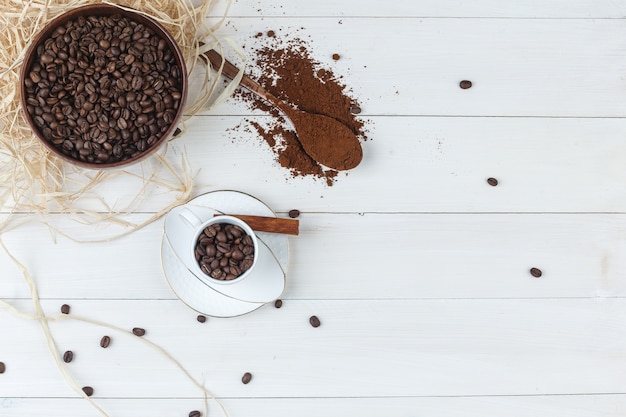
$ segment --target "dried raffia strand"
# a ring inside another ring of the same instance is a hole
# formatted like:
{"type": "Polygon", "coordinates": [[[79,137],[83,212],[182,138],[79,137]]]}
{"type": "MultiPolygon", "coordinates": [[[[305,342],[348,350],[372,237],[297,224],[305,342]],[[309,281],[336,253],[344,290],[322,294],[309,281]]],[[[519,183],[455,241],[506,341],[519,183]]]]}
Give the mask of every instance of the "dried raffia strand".
{"type": "MultiPolygon", "coordinates": [[[[23,319],[37,320],[40,324],[46,338],[48,348],[67,383],[105,417],[111,417],[85,394],[81,387],[72,376],[63,362],[49,327],[49,322],[56,322],[64,320],[74,320],[92,324],[122,333],[133,334],[129,330],[107,323],[75,315],[57,314],[48,316],[44,314],[34,279],[26,267],[11,254],[0,236],[0,245],[21,272],[29,288],[35,311],[35,314],[24,313],[0,299],[0,308],[14,315],[23,319]]],[[[162,347],[146,338],[133,338],[133,340],[139,340],[158,352],[177,367],[196,387],[202,391],[205,398],[205,416],[208,407],[207,398],[209,398],[217,403],[225,417],[229,416],[225,408],[212,392],[205,388],[203,384],[196,380],[183,365],[162,347]]]]}

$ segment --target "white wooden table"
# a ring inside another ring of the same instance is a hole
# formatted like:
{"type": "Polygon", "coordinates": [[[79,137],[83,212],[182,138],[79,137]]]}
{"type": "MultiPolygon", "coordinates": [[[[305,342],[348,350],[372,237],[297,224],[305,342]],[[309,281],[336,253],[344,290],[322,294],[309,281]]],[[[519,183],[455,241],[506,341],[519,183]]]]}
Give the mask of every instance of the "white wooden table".
{"type": "MultiPolygon", "coordinates": [[[[310,37],[312,55],[340,75],[360,101],[370,130],[362,164],[331,187],[309,178],[292,179],[257,135],[229,131],[246,116],[259,118],[233,100],[189,121],[187,134],[172,142],[167,156],[173,160],[185,152],[196,175],[191,197],[217,189],[239,190],[257,196],[284,217],[290,209],[300,209],[300,236],[289,238],[290,256],[283,308],[267,305],[248,315],[227,319],[209,318],[205,324],[169,290],[159,263],[163,219],[117,241],[93,244],[78,243],[59,235],[54,242],[46,226],[30,221],[2,236],[8,248],[34,275],[46,313],[55,314],[62,303],[71,304],[72,313],[126,328],[145,327],[147,339],[161,345],[222,401],[230,416],[390,416],[401,417],[626,416],[626,81],[626,3],[604,0],[496,1],[300,1],[235,1],[220,33],[243,45],[258,32],[303,27],[302,33],[310,37]],[[315,314],[322,320],[319,328],[310,327],[308,317],[315,314]],[[474,82],[470,90],[458,88],[463,78],[474,82]],[[531,266],[544,271],[540,279],[529,275],[531,266]],[[254,374],[250,384],[240,382],[244,371],[254,374]],[[486,183],[489,176],[500,180],[495,188],[486,183]]],[[[50,325],[60,351],[73,350],[76,358],[67,367],[80,384],[94,386],[96,402],[111,416],[186,416],[191,410],[203,408],[203,396],[177,368],[131,336],[85,323],[66,321],[50,325]],[[103,334],[111,334],[113,342],[106,351],[98,345],[103,334]]],[[[93,417],[98,413],[66,384],[48,351],[38,323],[0,312],[0,359],[8,367],[0,377],[0,416],[93,417]]],[[[0,254],[0,298],[25,311],[32,310],[29,292],[15,264],[4,253],[0,254]]],[[[57,213],[50,218],[70,234],[83,227],[57,213]]],[[[139,219],[157,211],[166,197],[156,194],[152,209],[132,215],[139,219]]],[[[209,416],[221,415],[216,403],[209,401],[209,416]]]]}

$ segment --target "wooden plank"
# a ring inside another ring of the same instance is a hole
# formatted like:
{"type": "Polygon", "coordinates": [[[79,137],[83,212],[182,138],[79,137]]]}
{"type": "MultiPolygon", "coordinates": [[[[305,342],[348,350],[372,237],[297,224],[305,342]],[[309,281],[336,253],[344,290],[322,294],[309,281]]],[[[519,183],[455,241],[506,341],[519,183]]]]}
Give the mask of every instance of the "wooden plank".
{"type": "MultiPolygon", "coordinates": [[[[349,19],[338,25],[336,18],[309,19],[294,25],[288,20],[268,17],[262,20],[233,18],[219,32],[219,36],[231,37],[237,44],[245,46],[251,55],[256,45],[267,43],[264,38],[254,38],[258,32],[273,30],[281,37],[285,34],[297,35],[310,41],[312,56],[334,71],[351,88],[366,114],[379,115],[511,116],[566,117],[624,117],[626,113],[626,96],[615,92],[626,91],[626,81],[623,76],[623,55],[621,42],[626,30],[620,20],[584,19],[442,19],[408,18],[389,19],[371,18],[349,19]],[[471,80],[475,85],[468,90],[459,89],[459,82],[464,79],[471,80]],[[343,56],[338,62],[331,59],[333,52],[343,56]]],[[[223,105],[215,108],[212,114],[240,114],[246,110],[239,105],[223,105]]]]}
{"type": "Polygon", "coordinates": [[[245,125],[240,117],[200,117],[190,122],[189,132],[174,142],[171,155],[176,159],[184,152],[189,158],[190,166],[201,171],[195,182],[197,194],[220,187],[245,191],[257,196],[280,212],[296,208],[302,211],[361,212],[621,212],[626,205],[626,166],[621,159],[626,150],[621,132],[626,130],[626,122],[622,119],[431,118],[407,117],[371,117],[371,139],[363,144],[364,160],[356,169],[340,174],[333,188],[309,178],[293,178],[288,170],[277,166],[275,157],[262,139],[244,129],[229,130],[240,124],[245,125]],[[497,187],[490,187],[485,180],[491,176],[500,180],[497,187]]]}
{"type": "MultiPolygon", "coordinates": [[[[626,121],[622,119],[483,118],[395,117],[367,117],[371,122],[371,139],[363,144],[364,160],[356,169],[339,174],[335,185],[329,188],[324,181],[292,176],[288,169],[279,166],[267,144],[255,134],[233,127],[246,125],[242,117],[200,116],[188,122],[188,132],[172,142],[167,155],[172,164],[180,170],[182,156],[186,157],[193,182],[191,197],[216,189],[235,189],[255,195],[277,211],[284,212],[296,208],[304,212],[600,212],[623,212],[626,205],[626,164],[622,161],[626,148],[621,132],[626,132],[626,121]],[[498,178],[500,185],[491,188],[485,180],[490,177],[498,178]]],[[[119,210],[132,203],[144,184],[128,176],[121,176],[98,186],[94,191],[119,210]]],[[[148,187],[131,210],[143,212],[157,212],[175,201],[180,194],[161,187],[148,187]]],[[[93,196],[75,203],[74,208],[105,209],[93,196]]],[[[146,175],[151,170],[139,165],[128,168],[133,174],[146,175]]],[[[171,175],[161,172],[165,179],[171,180],[171,175]]],[[[255,121],[263,121],[261,117],[250,118],[255,121]]]]}
{"type": "MultiPolygon", "coordinates": [[[[496,0],[479,0],[468,4],[452,0],[431,0],[416,2],[393,2],[383,3],[371,1],[343,0],[339,2],[330,0],[304,1],[277,0],[272,2],[252,1],[234,1],[230,8],[229,17],[237,17],[242,16],[254,18],[280,17],[293,18],[332,16],[345,18],[370,16],[375,17],[403,17],[407,16],[424,17],[455,17],[466,18],[471,17],[522,18],[622,18],[626,13],[626,7],[620,2],[605,0],[580,0],[575,2],[560,0],[550,0],[539,3],[524,1],[507,2],[505,6],[496,0]]],[[[221,16],[227,3],[218,1],[211,15],[221,16]]]]}
{"type": "MultiPolygon", "coordinates": [[[[465,396],[600,394],[624,394],[626,365],[622,359],[626,343],[623,326],[626,315],[626,299],[544,299],[508,300],[393,300],[372,302],[368,300],[288,300],[280,310],[268,305],[250,315],[229,319],[210,319],[202,325],[181,302],[161,300],[76,300],[71,303],[74,314],[108,322],[129,330],[139,325],[147,330],[145,338],[159,344],[182,363],[194,377],[205,381],[207,387],[220,397],[271,398],[465,396]],[[307,321],[313,313],[323,322],[319,328],[312,328],[307,321]],[[240,380],[245,371],[253,374],[253,381],[245,386],[240,380]]],[[[60,351],[74,350],[75,360],[67,365],[80,384],[94,386],[96,398],[199,398],[202,394],[185,380],[184,375],[131,334],[121,334],[83,323],[64,322],[51,325],[60,351]],[[113,339],[108,349],[101,349],[98,341],[106,333],[113,339]]],[[[1,314],[0,321],[4,339],[13,341],[1,345],[0,355],[7,366],[1,382],[3,397],[74,397],[50,359],[37,324],[1,314]]],[[[51,312],[58,312],[59,301],[45,301],[45,309],[51,312]]],[[[30,304],[26,301],[15,303],[23,308],[30,304]]]]}
{"type": "MultiPolygon", "coordinates": [[[[626,266],[626,215],[571,215],[371,214],[317,214],[304,212],[300,219],[300,236],[289,238],[290,256],[287,285],[284,297],[290,299],[380,299],[464,298],[622,297],[626,295],[626,284],[623,277],[626,266]],[[529,274],[530,267],[538,267],[545,273],[539,280],[529,274]]],[[[98,244],[80,244],[61,237],[53,245],[44,226],[28,224],[2,238],[13,254],[29,268],[37,283],[42,297],[56,299],[175,299],[165,280],[161,269],[160,252],[162,220],[121,240],[98,244]]],[[[4,253],[0,253],[0,270],[4,271],[0,285],[0,298],[29,298],[28,290],[15,266],[4,253]]],[[[68,233],[86,233],[67,219],[64,224],[68,233]]]]}
{"type": "MultiPolygon", "coordinates": [[[[343,417],[347,415],[358,415],[364,417],[378,417],[391,412],[398,417],[409,417],[422,414],[434,417],[448,417],[452,415],[462,415],[468,417],[526,417],[530,414],[539,417],[622,417],[626,402],[626,395],[605,395],[577,396],[532,396],[528,397],[510,396],[461,398],[457,397],[431,398],[312,398],[281,398],[278,403],[275,399],[222,399],[223,403],[230,416],[289,417],[296,415],[303,417],[315,417],[322,415],[329,417],[343,417]]],[[[140,412],[149,413],[153,416],[185,416],[193,409],[203,410],[203,403],[201,399],[98,399],[97,402],[113,417],[132,417],[140,412]]],[[[48,417],[81,417],[95,413],[85,401],[76,399],[4,398],[0,404],[0,408],[7,417],[28,417],[39,414],[44,414],[48,417]]],[[[221,413],[215,405],[209,407],[209,415],[221,417],[221,413]]]]}

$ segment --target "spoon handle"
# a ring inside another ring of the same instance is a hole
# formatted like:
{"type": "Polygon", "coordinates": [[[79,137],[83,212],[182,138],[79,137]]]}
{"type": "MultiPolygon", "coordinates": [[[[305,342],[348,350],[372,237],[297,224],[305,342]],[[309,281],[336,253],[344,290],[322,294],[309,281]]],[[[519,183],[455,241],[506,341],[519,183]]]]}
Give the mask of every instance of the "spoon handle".
{"type": "MultiPolygon", "coordinates": [[[[232,80],[239,74],[239,69],[234,64],[223,58],[216,50],[212,49],[204,53],[209,60],[214,69],[219,69],[223,63],[222,75],[232,80]]],[[[260,85],[246,75],[243,75],[240,85],[257,95],[261,98],[272,103],[276,101],[276,98],[272,95],[260,85]]]]}

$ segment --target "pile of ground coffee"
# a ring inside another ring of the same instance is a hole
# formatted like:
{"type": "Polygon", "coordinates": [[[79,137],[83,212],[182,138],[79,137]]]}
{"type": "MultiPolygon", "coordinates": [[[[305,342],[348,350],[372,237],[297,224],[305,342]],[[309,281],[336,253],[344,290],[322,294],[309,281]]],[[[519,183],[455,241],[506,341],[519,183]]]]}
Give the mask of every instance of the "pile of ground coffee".
{"type": "MultiPolygon", "coordinates": [[[[331,69],[325,68],[310,55],[308,43],[300,38],[285,39],[278,36],[273,30],[262,38],[265,45],[249,53],[251,73],[260,75],[254,76],[260,84],[271,93],[286,102],[306,112],[321,114],[334,118],[350,128],[362,142],[367,139],[364,121],[357,118],[351,109],[358,108],[356,100],[352,98],[344,85],[331,69]]],[[[292,127],[279,112],[252,94],[244,90],[239,90],[236,97],[254,108],[269,112],[273,116],[269,124],[262,124],[248,119],[247,122],[260,134],[276,155],[281,166],[287,168],[293,177],[304,176],[311,176],[324,179],[328,185],[332,185],[336,179],[338,172],[324,167],[307,155],[301,146],[292,127]]],[[[260,38],[258,33],[254,38],[260,38]]]]}

